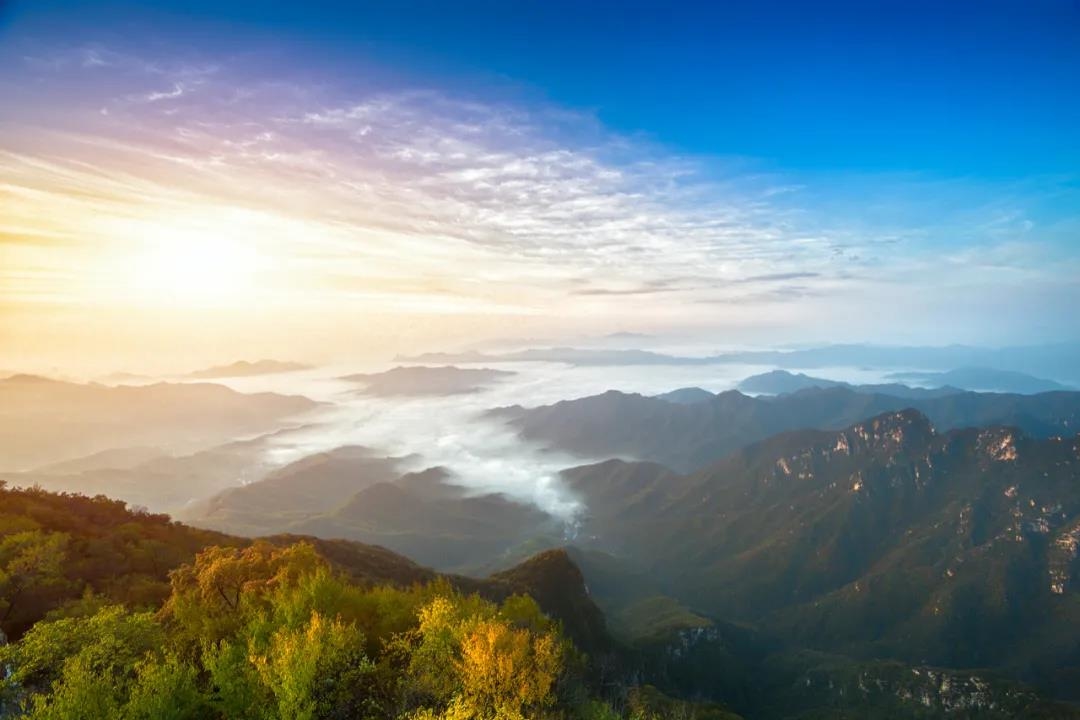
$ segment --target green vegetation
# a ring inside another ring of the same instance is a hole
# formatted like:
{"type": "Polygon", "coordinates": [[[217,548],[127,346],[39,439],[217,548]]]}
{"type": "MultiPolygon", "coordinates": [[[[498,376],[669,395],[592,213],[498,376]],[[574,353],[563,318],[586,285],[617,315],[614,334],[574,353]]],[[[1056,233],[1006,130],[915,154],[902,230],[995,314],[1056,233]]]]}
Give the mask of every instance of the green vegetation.
{"type": "MultiPolygon", "coordinates": [[[[387,550],[348,541],[282,536],[252,540],[196,530],[161,516],[132,512],[113,500],[0,488],[0,624],[12,644],[0,645],[0,718],[199,718],[386,718],[390,720],[583,720],[738,719],[865,717],[916,718],[1076,718],[1075,709],[1043,701],[1034,691],[983,671],[946,670],[807,651],[770,637],[751,625],[736,625],[693,613],[669,597],[645,592],[628,600],[614,619],[627,644],[614,642],[577,566],[565,550],[548,550],[484,580],[437,574],[387,550]]],[[[610,607],[616,589],[635,577],[608,555],[574,552],[598,577],[597,589],[610,607]]]]}
{"type": "Polygon", "coordinates": [[[471,584],[496,601],[462,589],[469,581],[436,575],[387,552],[350,543],[315,543],[293,537],[251,542],[192,529],[159,516],[132,513],[114,500],[0,488],[0,583],[6,631],[14,642],[0,646],[0,717],[67,720],[189,718],[271,719],[358,718],[484,720],[646,718],[668,717],[668,703],[683,717],[732,717],[713,708],[665,699],[659,692],[607,687],[601,700],[586,657],[569,637],[576,634],[598,648],[607,642],[601,617],[582,594],[548,589],[549,600],[599,624],[592,629],[572,628],[570,635],[532,597],[513,591],[532,582],[580,583],[580,575],[562,552],[548,552],[490,582],[471,584]]]}

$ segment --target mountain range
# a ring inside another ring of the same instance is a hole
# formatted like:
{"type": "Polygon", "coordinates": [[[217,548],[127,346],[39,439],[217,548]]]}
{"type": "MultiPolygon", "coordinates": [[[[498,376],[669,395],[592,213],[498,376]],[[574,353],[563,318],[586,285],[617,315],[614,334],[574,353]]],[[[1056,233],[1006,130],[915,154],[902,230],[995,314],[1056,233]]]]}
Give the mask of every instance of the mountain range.
{"type": "Polygon", "coordinates": [[[187,377],[198,379],[216,379],[293,372],[309,369],[311,366],[302,363],[267,359],[248,361],[243,360],[223,365],[214,366],[189,373],[187,377]]]}
{"type": "Polygon", "coordinates": [[[1067,342],[1043,345],[993,348],[957,345],[936,347],[839,344],[784,350],[735,350],[700,356],[683,356],[639,349],[605,349],[562,347],[542,347],[498,353],[468,351],[457,353],[428,353],[423,355],[398,357],[398,361],[431,364],[514,362],[546,361],[583,366],[606,365],[709,365],[728,364],[761,365],[784,369],[801,369],[835,367],[894,368],[905,371],[915,368],[925,371],[949,371],[959,368],[993,368],[1075,383],[1080,382],[1080,343],[1067,342]]]}
{"type": "MultiPolygon", "coordinates": [[[[690,626],[677,622],[629,642],[612,637],[592,587],[605,585],[605,578],[579,568],[578,560],[603,554],[595,551],[553,549],[541,552],[512,567],[481,579],[441,574],[383,548],[347,541],[295,535],[276,535],[265,539],[279,547],[306,541],[337,570],[362,585],[385,584],[401,586],[435,582],[496,601],[518,594],[531,595],[582,652],[580,670],[596,688],[637,687],[671,709],[664,717],[747,719],[888,717],[902,719],[982,718],[996,720],[1018,717],[1076,719],[1080,712],[1064,704],[1044,700],[1031,688],[987,670],[947,670],[920,663],[867,659],[803,648],[782,639],[773,631],[696,616],[690,626]],[[692,708],[664,698],[665,694],[698,700],[692,708]]],[[[244,547],[252,540],[194,529],[157,514],[134,513],[112,500],[7,489],[0,485],[0,540],[12,528],[35,528],[34,533],[70,538],[71,554],[60,557],[55,583],[28,586],[30,602],[18,604],[18,614],[0,621],[13,637],[57,607],[67,614],[80,612],[80,603],[127,602],[134,596],[146,607],[168,596],[168,573],[207,546],[244,547]]],[[[919,417],[885,418],[851,429],[851,458],[880,450],[888,454],[898,447],[919,450],[919,417]],[[897,428],[917,434],[910,442],[896,435],[897,428]]],[[[626,576],[617,569],[608,577],[622,583],[626,576]]],[[[670,607],[661,597],[648,604],[670,607]]],[[[1012,462],[991,454],[989,462],[1012,462]]],[[[1031,629],[1041,635],[1046,629],[1035,624],[1031,629]]]]}
{"type": "Polygon", "coordinates": [[[0,470],[20,471],[120,448],[155,446],[172,452],[191,453],[242,436],[275,431],[289,420],[316,409],[319,404],[305,397],[272,393],[243,394],[213,383],[167,383],[109,386],[96,383],[80,384],[30,375],[16,375],[0,381],[0,447],[5,448],[0,460],[0,470]]]}
{"type": "Polygon", "coordinates": [[[750,623],[813,648],[858,657],[894,658],[951,667],[996,667],[1051,687],[1058,693],[1071,693],[1080,671],[1080,437],[1036,439],[1016,429],[1000,427],[937,432],[921,412],[906,410],[882,415],[839,431],[808,430],[782,434],[745,448],[696,473],[681,476],[657,464],[611,461],[566,472],[567,481],[590,508],[575,543],[619,560],[623,570],[606,570],[631,588],[648,577],[648,592],[670,595],[692,613],[750,623]]]}
{"type": "Polygon", "coordinates": [[[900,397],[842,387],[812,388],[774,397],[752,397],[733,390],[720,393],[703,402],[683,403],[615,391],[534,408],[514,406],[492,410],[488,415],[504,421],[525,439],[585,457],[598,458],[618,457],[658,462],[679,471],[693,471],[737,449],[781,432],[803,428],[838,429],[878,414],[908,408],[919,409],[941,430],[970,426],[1013,425],[1038,438],[1071,433],[1080,427],[1080,392],[1062,392],[1022,395],[957,392],[940,396],[900,397]]]}

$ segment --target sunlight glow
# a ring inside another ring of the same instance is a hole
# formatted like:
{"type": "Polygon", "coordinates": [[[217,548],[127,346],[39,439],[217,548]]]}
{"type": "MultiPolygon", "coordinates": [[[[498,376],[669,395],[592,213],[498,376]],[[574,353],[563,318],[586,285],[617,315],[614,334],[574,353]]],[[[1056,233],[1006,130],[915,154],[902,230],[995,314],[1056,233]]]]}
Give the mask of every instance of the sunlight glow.
{"type": "Polygon", "coordinates": [[[251,297],[256,287],[256,273],[260,259],[253,245],[223,235],[189,234],[164,231],[145,241],[145,248],[136,254],[130,267],[129,284],[143,299],[179,305],[225,304],[251,297]]]}

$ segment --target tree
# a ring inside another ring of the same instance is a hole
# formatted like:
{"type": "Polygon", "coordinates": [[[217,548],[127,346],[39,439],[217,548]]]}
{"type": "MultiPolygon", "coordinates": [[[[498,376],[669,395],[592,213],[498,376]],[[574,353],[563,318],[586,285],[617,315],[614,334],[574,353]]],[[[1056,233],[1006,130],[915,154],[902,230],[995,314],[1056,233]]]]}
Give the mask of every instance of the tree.
{"type": "Polygon", "coordinates": [[[251,647],[251,659],[264,685],[276,701],[278,717],[299,720],[314,720],[318,718],[354,717],[358,718],[367,716],[370,680],[374,667],[363,651],[364,639],[353,626],[312,613],[307,624],[297,629],[281,628],[274,634],[265,650],[259,654],[256,647],[251,647]]]}
{"type": "Polygon", "coordinates": [[[193,720],[204,716],[209,703],[198,686],[198,674],[195,667],[185,663],[175,656],[157,657],[150,655],[135,667],[135,678],[122,711],[122,717],[126,720],[193,720]]]}
{"type": "Polygon", "coordinates": [[[266,599],[275,588],[296,584],[302,577],[328,566],[309,543],[299,543],[282,549],[265,542],[257,542],[244,549],[214,546],[198,553],[193,564],[182,566],[170,574],[172,592],[162,611],[162,616],[172,623],[189,646],[198,647],[202,644],[235,637],[253,616],[266,606],[266,599]]]}
{"type": "Polygon", "coordinates": [[[18,630],[35,616],[39,608],[67,585],[63,572],[68,542],[67,536],[61,533],[52,533],[39,530],[25,530],[0,537],[0,625],[10,630],[18,630]],[[27,612],[23,613],[23,608],[29,608],[27,612]]]}
{"type": "Polygon", "coordinates": [[[505,614],[497,607],[478,599],[437,597],[420,610],[419,628],[398,639],[397,649],[407,655],[408,691],[415,717],[443,717],[455,720],[519,720],[538,717],[556,701],[555,687],[563,671],[568,646],[549,621],[525,600],[516,597],[504,605],[505,614]]]}

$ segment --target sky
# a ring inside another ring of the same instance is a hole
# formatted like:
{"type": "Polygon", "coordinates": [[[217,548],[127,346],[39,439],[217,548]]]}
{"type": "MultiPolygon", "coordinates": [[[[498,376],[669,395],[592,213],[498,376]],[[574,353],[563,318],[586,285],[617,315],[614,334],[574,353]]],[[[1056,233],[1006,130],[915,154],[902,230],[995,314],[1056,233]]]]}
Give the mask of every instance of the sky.
{"type": "Polygon", "coordinates": [[[32,365],[171,368],[264,355],[325,362],[467,346],[506,336],[559,342],[622,331],[698,341],[705,348],[838,342],[1005,345],[1080,339],[1073,309],[1080,305],[1080,5],[1075,2],[670,3],[490,2],[89,2],[0,0],[0,370],[32,365]]]}

